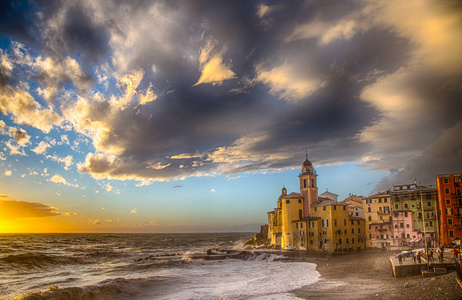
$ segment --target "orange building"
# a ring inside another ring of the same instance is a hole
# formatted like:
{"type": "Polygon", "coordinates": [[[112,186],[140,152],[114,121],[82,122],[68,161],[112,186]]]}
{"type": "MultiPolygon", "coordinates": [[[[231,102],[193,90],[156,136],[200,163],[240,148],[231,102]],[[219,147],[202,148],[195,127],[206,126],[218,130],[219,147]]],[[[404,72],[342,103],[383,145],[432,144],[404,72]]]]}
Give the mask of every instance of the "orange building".
{"type": "Polygon", "coordinates": [[[447,245],[453,242],[456,237],[462,238],[462,195],[461,191],[462,179],[462,173],[456,174],[441,174],[437,175],[437,183],[438,195],[440,210],[440,243],[443,245],[447,245]]]}

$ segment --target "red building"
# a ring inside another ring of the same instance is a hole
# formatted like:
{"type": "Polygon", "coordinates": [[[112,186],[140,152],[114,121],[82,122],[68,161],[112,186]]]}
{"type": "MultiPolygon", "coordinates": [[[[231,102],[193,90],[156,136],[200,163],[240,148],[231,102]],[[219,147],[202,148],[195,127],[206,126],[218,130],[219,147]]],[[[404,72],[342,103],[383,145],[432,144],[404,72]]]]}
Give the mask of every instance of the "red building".
{"type": "Polygon", "coordinates": [[[462,195],[461,191],[462,179],[462,173],[456,174],[443,174],[437,175],[437,183],[438,195],[440,210],[440,237],[442,245],[447,245],[453,242],[456,237],[462,238],[462,195]]]}

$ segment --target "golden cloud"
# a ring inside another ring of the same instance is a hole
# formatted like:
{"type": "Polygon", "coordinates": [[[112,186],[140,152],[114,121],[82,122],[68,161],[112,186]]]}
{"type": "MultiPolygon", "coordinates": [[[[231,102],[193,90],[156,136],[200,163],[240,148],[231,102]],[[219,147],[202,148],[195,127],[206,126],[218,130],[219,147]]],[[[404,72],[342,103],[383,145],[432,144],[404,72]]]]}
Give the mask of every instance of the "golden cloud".
{"type": "Polygon", "coordinates": [[[58,208],[54,207],[44,204],[32,202],[19,201],[11,200],[0,200],[0,219],[9,219],[32,218],[38,218],[56,216],[61,215],[57,210],[58,208]]]}

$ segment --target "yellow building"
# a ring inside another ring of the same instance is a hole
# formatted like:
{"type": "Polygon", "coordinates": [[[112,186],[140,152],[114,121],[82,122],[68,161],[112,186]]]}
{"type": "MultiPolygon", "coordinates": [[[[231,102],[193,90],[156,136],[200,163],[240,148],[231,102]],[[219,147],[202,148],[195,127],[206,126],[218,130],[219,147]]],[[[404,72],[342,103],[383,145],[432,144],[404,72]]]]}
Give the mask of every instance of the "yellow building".
{"type": "Polygon", "coordinates": [[[364,213],[366,232],[367,239],[366,246],[367,247],[383,248],[389,246],[393,243],[393,236],[390,227],[392,223],[392,205],[390,192],[385,192],[377,193],[363,199],[364,207],[364,213]]]}
{"type": "Polygon", "coordinates": [[[306,158],[302,165],[302,171],[299,176],[300,182],[300,193],[293,192],[287,195],[287,190],[283,188],[277,202],[277,208],[268,213],[268,236],[271,240],[271,245],[276,248],[287,249],[295,249],[311,251],[325,251],[329,252],[342,251],[353,251],[365,248],[365,226],[364,219],[349,214],[349,204],[345,202],[338,202],[336,194],[326,192],[318,196],[317,176],[310,161],[306,158]]]}

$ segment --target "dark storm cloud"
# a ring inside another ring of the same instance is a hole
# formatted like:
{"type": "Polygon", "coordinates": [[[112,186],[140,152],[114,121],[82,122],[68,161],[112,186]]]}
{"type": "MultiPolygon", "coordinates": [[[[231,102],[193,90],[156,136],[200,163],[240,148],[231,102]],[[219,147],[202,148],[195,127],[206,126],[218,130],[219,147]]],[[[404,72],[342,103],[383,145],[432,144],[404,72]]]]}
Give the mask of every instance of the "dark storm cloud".
{"type": "MultiPolygon", "coordinates": [[[[450,38],[460,36],[460,18],[451,7],[430,1],[423,6],[414,1],[373,3],[360,1],[285,2],[235,1],[130,1],[81,2],[63,1],[17,8],[6,4],[7,17],[22,16],[15,34],[13,29],[8,34],[29,45],[31,30],[40,32],[41,40],[36,37],[43,53],[50,56],[60,70],[37,72],[30,79],[49,89],[41,94],[61,91],[72,82],[76,93],[54,103],[75,130],[93,139],[94,153],[89,153],[79,169],[100,178],[159,180],[224,173],[235,173],[298,166],[306,149],[314,162],[321,164],[364,161],[364,167],[381,170],[399,168],[437,140],[443,129],[452,129],[459,120],[462,74],[454,49],[460,43],[450,38]],[[429,20],[445,20],[445,16],[452,16],[453,23],[437,22],[436,37],[429,36],[423,23],[429,20]],[[100,89],[90,93],[95,81],[100,89]],[[64,72],[72,65],[74,72],[64,72]],[[81,65],[77,69],[72,58],[81,65]],[[409,22],[409,13],[416,17],[409,22]],[[32,25],[30,30],[21,24],[32,25]]],[[[0,81],[8,85],[9,74],[5,71],[0,81]]]]}

